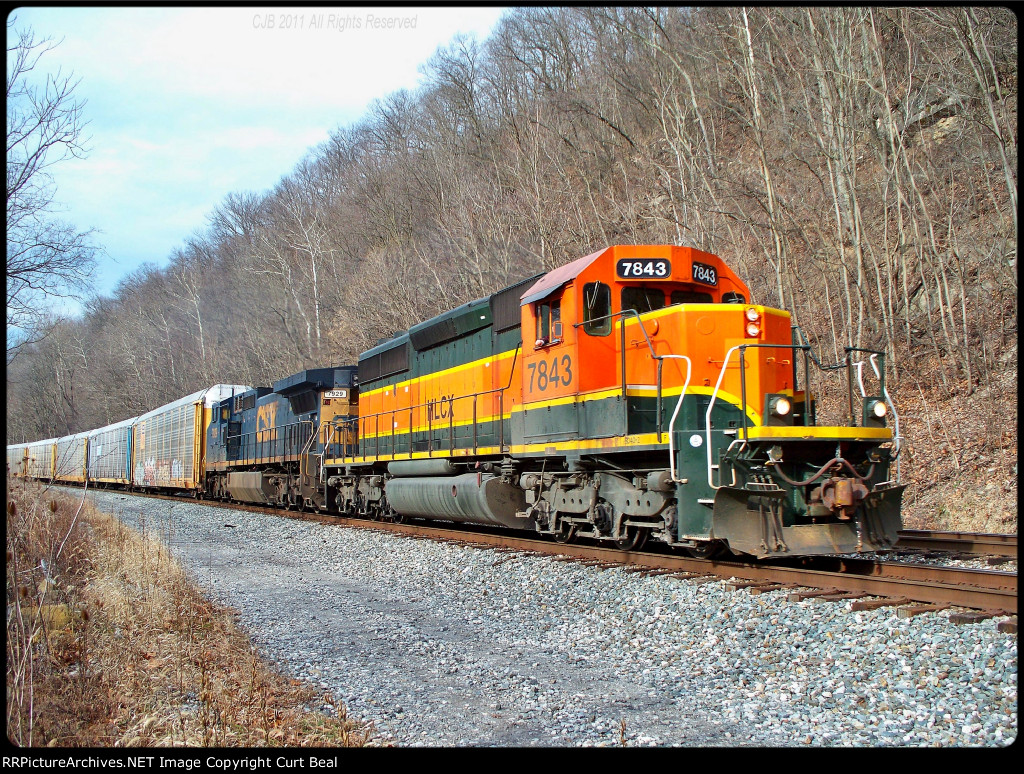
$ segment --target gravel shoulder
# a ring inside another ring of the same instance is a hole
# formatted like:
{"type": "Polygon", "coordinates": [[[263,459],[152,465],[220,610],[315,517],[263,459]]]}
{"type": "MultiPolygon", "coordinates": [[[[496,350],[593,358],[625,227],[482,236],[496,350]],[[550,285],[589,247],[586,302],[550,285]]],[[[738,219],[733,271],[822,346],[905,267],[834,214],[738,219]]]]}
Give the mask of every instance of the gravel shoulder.
{"type": "Polygon", "coordinates": [[[1006,747],[1017,737],[1017,637],[998,632],[993,622],[958,627],[940,613],[898,619],[894,608],[853,613],[844,602],[788,602],[782,592],[757,595],[725,591],[719,582],[699,585],[675,578],[649,577],[526,556],[410,539],[374,531],[130,496],[95,490],[87,494],[99,508],[163,539],[211,597],[239,611],[239,622],[265,657],[345,704],[350,714],[373,722],[379,734],[402,746],[684,746],[688,747],[873,746],[1006,747]]]}

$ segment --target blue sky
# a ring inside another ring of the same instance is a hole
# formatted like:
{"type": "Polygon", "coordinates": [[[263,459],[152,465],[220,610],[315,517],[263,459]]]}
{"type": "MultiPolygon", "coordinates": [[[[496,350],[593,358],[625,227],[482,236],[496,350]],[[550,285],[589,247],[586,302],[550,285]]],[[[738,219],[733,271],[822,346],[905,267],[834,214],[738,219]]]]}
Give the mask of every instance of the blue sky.
{"type": "Polygon", "coordinates": [[[22,8],[14,11],[15,32],[30,26],[38,39],[49,38],[59,45],[40,60],[39,72],[73,74],[81,79],[75,95],[84,101],[90,152],[85,160],[70,159],[53,168],[62,218],[80,229],[96,228],[95,241],[103,247],[96,276],[96,292],[109,294],[121,278],[147,260],[162,265],[175,247],[206,226],[208,214],[231,192],[266,191],[289,173],[309,150],[326,139],[333,128],[359,120],[372,100],[419,83],[418,67],[459,32],[485,39],[504,11],[499,7],[343,8],[22,8]]]}

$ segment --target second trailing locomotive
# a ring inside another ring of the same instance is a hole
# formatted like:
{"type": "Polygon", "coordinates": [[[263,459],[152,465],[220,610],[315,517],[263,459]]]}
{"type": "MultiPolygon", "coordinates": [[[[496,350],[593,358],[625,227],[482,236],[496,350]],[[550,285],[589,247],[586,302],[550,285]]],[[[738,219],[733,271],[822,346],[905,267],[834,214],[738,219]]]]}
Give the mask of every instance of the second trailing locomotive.
{"type": "MultiPolygon", "coordinates": [[[[761,557],[866,551],[891,547],[896,542],[903,487],[889,476],[896,438],[886,425],[890,410],[882,353],[847,349],[848,422],[818,425],[806,345],[796,344],[788,312],[751,303],[749,289],[718,256],[683,246],[611,246],[428,320],[362,353],[356,367],[309,369],[264,388],[224,387],[197,409],[195,491],[211,496],[385,519],[417,518],[492,524],[541,532],[564,542],[585,536],[635,551],[650,539],[706,557],[724,549],[761,557]],[[875,375],[873,390],[864,388],[864,374],[875,375]]],[[[41,467],[32,453],[8,446],[9,465],[41,467]]]]}

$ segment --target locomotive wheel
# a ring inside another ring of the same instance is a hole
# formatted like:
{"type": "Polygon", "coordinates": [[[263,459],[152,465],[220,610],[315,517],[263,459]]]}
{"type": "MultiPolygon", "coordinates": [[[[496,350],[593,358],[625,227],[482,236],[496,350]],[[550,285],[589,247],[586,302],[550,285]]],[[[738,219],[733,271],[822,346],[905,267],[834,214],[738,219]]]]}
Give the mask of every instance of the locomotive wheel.
{"type": "Polygon", "coordinates": [[[577,535],[577,524],[564,520],[561,521],[559,530],[553,535],[556,542],[567,544],[574,542],[577,535]]]}
{"type": "Polygon", "coordinates": [[[625,537],[615,540],[615,544],[620,550],[627,551],[631,551],[640,550],[645,544],[649,535],[649,530],[640,527],[632,526],[627,526],[625,529],[625,537]]]}
{"type": "Polygon", "coordinates": [[[720,554],[725,546],[722,542],[713,540],[700,543],[693,547],[684,549],[693,557],[700,559],[711,559],[720,554]]]}

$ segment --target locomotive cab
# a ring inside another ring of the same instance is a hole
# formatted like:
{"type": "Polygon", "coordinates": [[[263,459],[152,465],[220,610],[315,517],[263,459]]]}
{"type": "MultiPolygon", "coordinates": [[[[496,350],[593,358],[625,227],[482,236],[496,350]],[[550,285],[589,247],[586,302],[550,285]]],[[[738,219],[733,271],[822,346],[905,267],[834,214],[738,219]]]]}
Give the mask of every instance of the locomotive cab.
{"type": "MultiPolygon", "coordinates": [[[[658,397],[658,378],[649,367],[662,364],[662,394],[668,381],[680,381],[679,362],[673,363],[686,334],[679,327],[682,307],[744,303],[750,291],[717,256],[689,247],[657,246],[614,246],[580,259],[545,275],[521,296],[523,341],[522,395],[525,439],[528,443],[635,436],[655,431],[659,423],[645,397],[658,397]]],[[[694,319],[710,334],[714,331],[714,314],[705,312],[694,319]]],[[[710,340],[703,342],[708,358],[717,355],[710,340]]]]}

